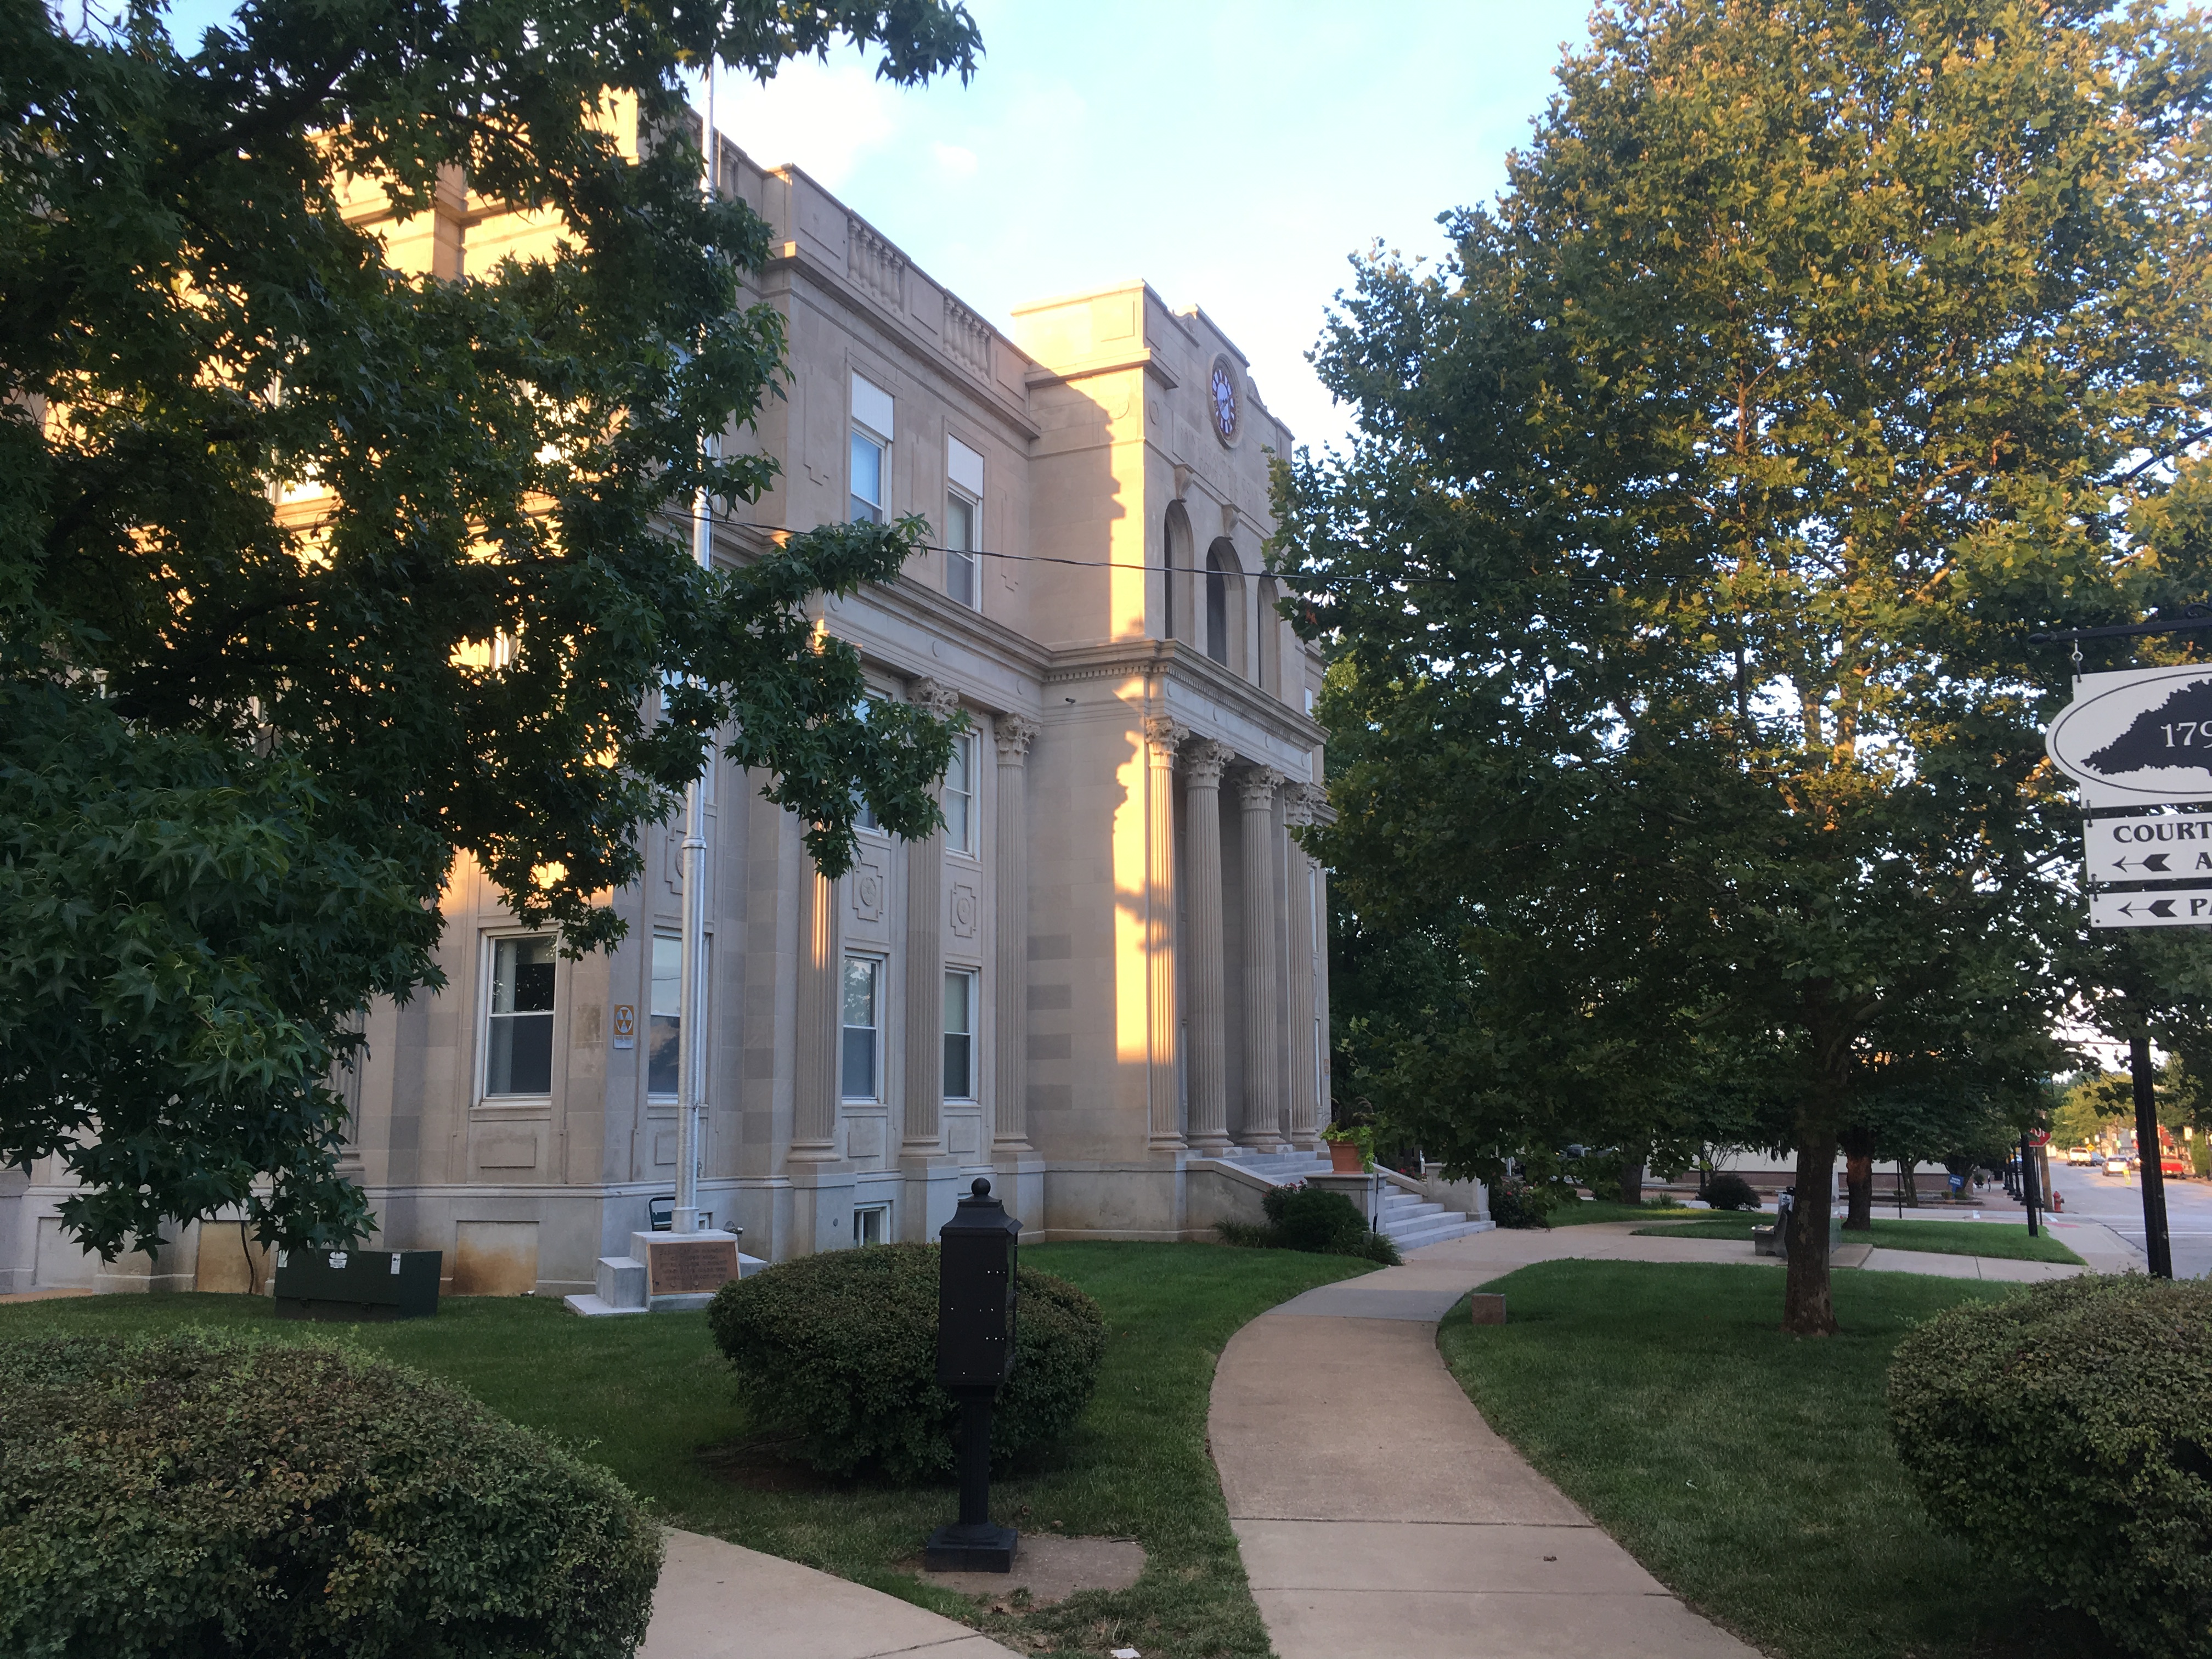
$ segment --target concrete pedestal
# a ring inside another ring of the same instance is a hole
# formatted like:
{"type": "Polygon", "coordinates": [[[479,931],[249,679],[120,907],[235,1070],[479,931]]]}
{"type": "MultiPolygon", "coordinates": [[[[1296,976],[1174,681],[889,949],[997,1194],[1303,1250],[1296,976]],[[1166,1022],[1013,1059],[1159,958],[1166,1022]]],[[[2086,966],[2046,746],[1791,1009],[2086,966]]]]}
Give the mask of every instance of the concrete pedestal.
{"type": "Polygon", "coordinates": [[[743,1255],[738,1248],[739,1231],[713,1230],[687,1233],[641,1231],[632,1233],[630,1254],[625,1257],[602,1257],[598,1261],[595,1292],[563,1298],[569,1311],[587,1316],[694,1310],[706,1307],[724,1282],[764,1267],[764,1261],[743,1255]]]}

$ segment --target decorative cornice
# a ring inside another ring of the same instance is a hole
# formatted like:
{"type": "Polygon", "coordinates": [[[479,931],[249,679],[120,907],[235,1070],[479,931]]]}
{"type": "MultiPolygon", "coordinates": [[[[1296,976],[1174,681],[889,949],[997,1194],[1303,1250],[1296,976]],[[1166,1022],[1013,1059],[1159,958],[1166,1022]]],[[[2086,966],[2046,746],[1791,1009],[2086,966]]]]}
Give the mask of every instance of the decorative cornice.
{"type": "Polygon", "coordinates": [[[948,719],[958,711],[959,696],[956,690],[930,677],[923,676],[915,678],[910,684],[908,701],[939,720],[948,719]]]}
{"type": "Polygon", "coordinates": [[[995,716],[993,724],[994,739],[1000,765],[1022,765],[1031,745],[1042,729],[1038,722],[1021,714],[1010,713],[995,716]]]}
{"type": "Polygon", "coordinates": [[[1171,765],[1178,748],[1193,736],[1190,728],[1165,716],[1151,716],[1146,720],[1146,733],[1155,764],[1171,765]]]}
{"type": "Polygon", "coordinates": [[[1043,678],[1048,684],[1095,678],[1175,677],[1188,681],[1191,690],[1218,700],[1236,714],[1262,726],[1267,735],[1305,752],[1326,740],[1326,731],[1305,715],[1182,641],[1147,639],[1066,647],[1053,652],[1043,678]]]}
{"type": "Polygon", "coordinates": [[[1234,751],[1226,745],[1208,738],[1184,743],[1180,750],[1188,785],[1193,787],[1218,789],[1224,769],[1234,757],[1234,751]]]}
{"type": "Polygon", "coordinates": [[[1251,769],[1240,774],[1237,783],[1242,805],[1246,811],[1265,811],[1272,809],[1277,793],[1288,781],[1285,775],[1273,769],[1262,766],[1251,769]]]}

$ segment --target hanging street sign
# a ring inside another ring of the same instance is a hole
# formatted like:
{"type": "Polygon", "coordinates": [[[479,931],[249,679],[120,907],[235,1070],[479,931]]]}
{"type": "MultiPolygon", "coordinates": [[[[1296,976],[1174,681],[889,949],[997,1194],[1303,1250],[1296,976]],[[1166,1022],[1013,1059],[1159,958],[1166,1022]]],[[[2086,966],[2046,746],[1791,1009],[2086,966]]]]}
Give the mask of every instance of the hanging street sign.
{"type": "Polygon", "coordinates": [[[2090,894],[2092,927],[2133,927],[2212,925],[2212,888],[2126,892],[2096,891],[2090,894]]]}
{"type": "Polygon", "coordinates": [[[2086,876],[2092,884],[2193,878],[2212,884],[2212,814],[2193,813],[2087,820],[2083,826],[2086,876]]]}
{"type": "Polygon", "coordinates": [[[2075,677],[2074,698],[2046,732],[2046,750],[2054,764],[2081,786],[2085,806],[2102,808],[2212,800],[2212,666],[2199,665],[2094,673],[2075,677]]]}

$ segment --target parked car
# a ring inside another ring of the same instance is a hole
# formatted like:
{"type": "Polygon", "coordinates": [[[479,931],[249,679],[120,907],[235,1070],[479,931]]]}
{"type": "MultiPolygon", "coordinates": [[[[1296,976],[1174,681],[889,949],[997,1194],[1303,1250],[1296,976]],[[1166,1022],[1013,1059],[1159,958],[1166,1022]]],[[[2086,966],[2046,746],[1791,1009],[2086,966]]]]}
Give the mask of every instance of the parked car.
{"type": "Polygon", "coordinates": [[[2104,1172],[2106,1176],[2125,1176],[2130,1172],[2130,1160],[2123,1156],[2114,1155],[2105,1159],[2104,1172]]]}

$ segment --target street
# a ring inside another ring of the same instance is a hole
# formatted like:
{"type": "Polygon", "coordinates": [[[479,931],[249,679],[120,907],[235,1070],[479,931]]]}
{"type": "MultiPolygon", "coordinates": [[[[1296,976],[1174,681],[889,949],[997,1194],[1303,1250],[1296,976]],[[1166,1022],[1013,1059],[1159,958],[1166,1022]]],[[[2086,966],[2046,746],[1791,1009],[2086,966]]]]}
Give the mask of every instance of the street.
{"type": "MultiPolygon", "coordinates": [[[[2051,1170],[2052,1184],[2063,1200],[2065,1218],[2093,1219],[2107,1224],[2138,1252],[2143,1249],[2145,1237],[2139,1173],[2124,1178],[2103,1175],[2100,1170],[2065,1164],[2054,1155],[2051,1170]]],[[[2165,1189],[2174,1273],[2177,1278],[2203,1277],[2212,1273],[2212,1182],[2167,1178],[2165,1189]]]]}

